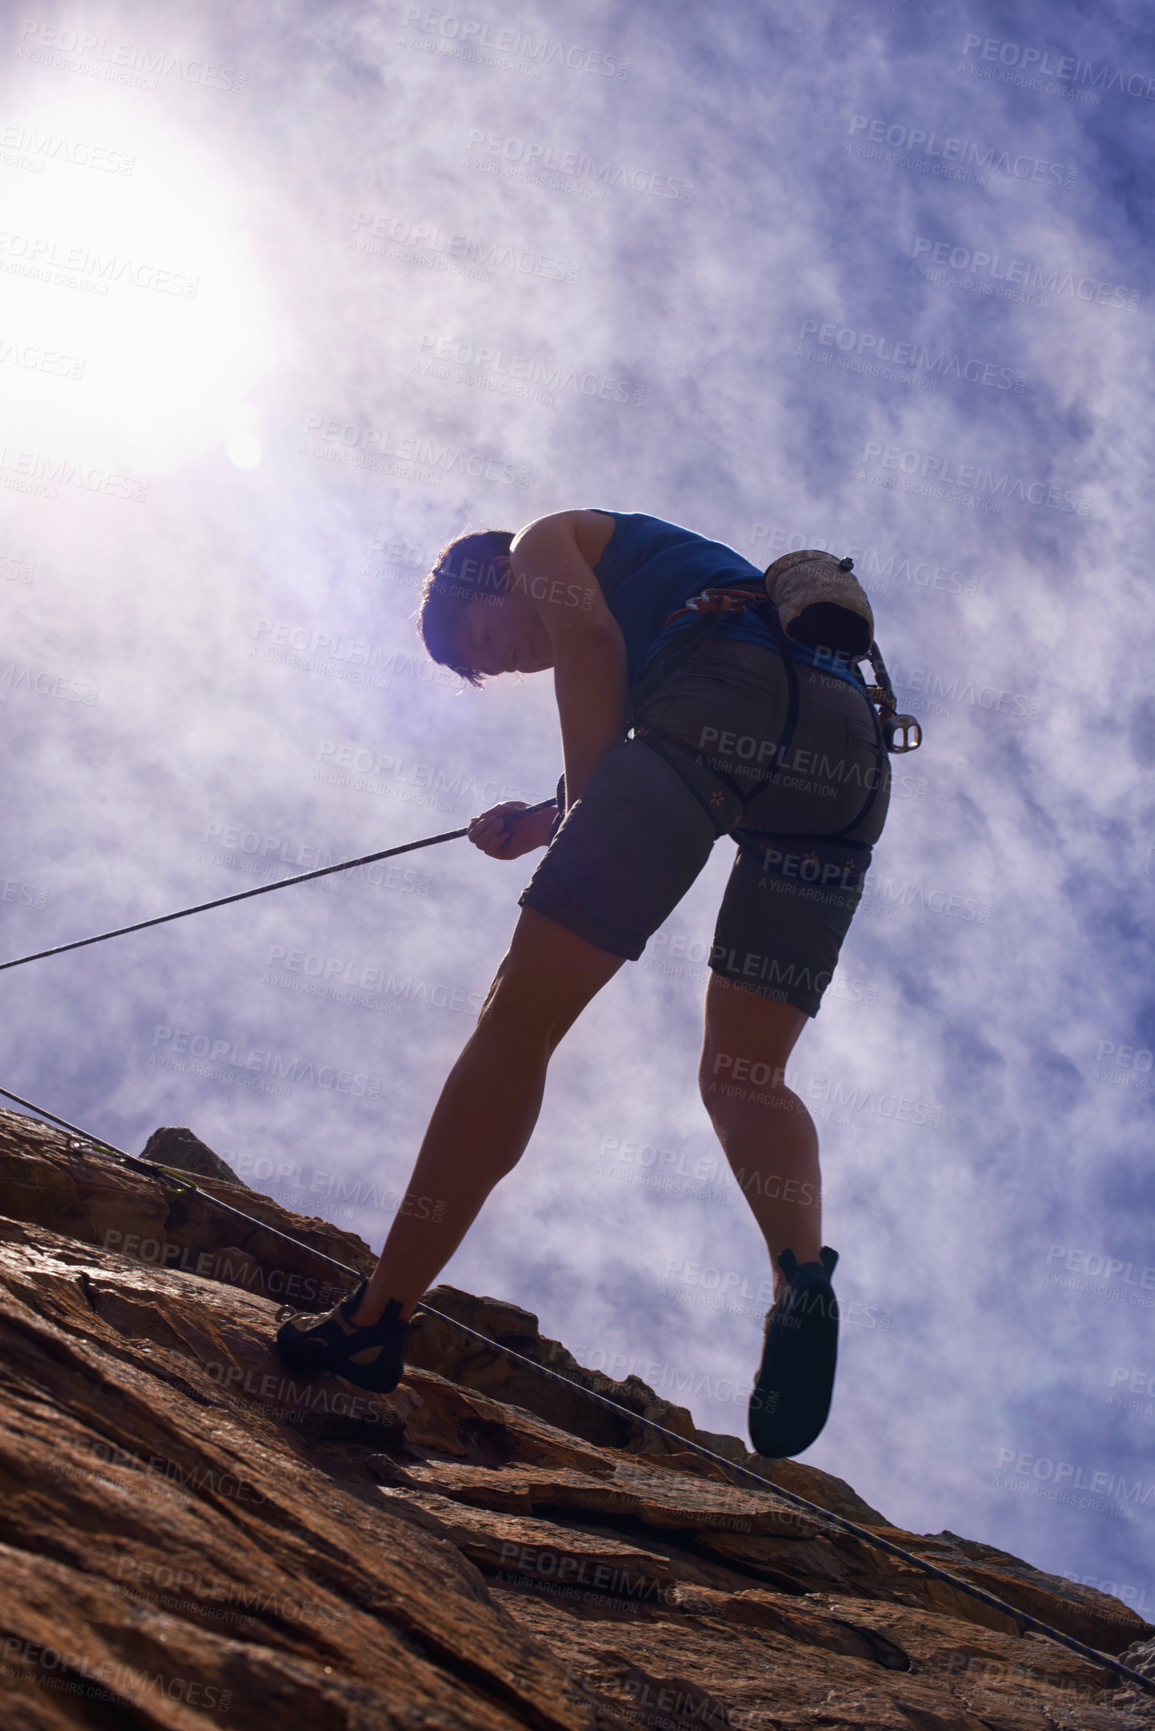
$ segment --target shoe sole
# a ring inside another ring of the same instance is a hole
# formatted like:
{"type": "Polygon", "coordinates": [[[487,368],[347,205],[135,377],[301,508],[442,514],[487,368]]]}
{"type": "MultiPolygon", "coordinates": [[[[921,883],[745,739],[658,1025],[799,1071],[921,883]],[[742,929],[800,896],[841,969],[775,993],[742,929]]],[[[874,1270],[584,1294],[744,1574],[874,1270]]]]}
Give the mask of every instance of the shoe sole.
{"type": "Polygon", "coordinates": [[[749,1433],[756,1453],[768,1459],[790,1458],[804,1451],[819,1437],[829,1414],[837,1364],[838,1324],[837,1301],[828,1280],[816,1277],[797,1290],[790,1314],[772,1323],[748,1411],[749,1433]]]}

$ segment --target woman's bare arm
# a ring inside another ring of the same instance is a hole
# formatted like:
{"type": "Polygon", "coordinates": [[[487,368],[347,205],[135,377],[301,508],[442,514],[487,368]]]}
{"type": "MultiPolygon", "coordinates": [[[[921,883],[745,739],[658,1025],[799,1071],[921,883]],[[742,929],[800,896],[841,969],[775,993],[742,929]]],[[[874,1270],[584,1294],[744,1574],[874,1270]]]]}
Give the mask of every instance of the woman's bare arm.
{"type": "Polygon", "coordinates": [[[561,512],[536,520],[515,536],[510,553],[514,587],[531,598],[553,647],[555,689],[561,726],[567,807],[578,797],[606,753],[625,736],[628,715],[626,649],[620,628],[609,610],[592,567],[578,543],[579,525],[586,512],[561,512]]]}

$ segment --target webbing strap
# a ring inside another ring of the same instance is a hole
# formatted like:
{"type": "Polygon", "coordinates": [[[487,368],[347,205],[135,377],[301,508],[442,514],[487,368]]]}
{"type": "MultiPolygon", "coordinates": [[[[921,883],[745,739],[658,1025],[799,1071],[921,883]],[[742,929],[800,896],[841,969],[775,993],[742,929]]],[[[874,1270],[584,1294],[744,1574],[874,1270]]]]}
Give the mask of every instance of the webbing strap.
{"type": "MultiPolygon", "coordinates": [[[[1114,1658],[1052,1627],[966,1579],[903,1549],[877,1532],[846,1519],[769,1480],[762,1475],[616,1402],[570,1377],[493,1340],[422,1300],[418,1308],[519,1364],[572,1387],[581,1386],[588,1399],[676,1443],[678,1452],[691,1452],[762,1487],[773,1496],[906,1563],[999,1611],[1024,1628],[1044,1635],[1082,1657],[1104,1667],[1147,1694],[1155,1696],[1155,1682],[1114,1658]]],[[[101,1154],[167,1182],[175,1179],[189,1192],[347,1273],[358,1283],[362,1278],[359,1271],[228,1204],[157,1163],[135,1157],[82,1130],[54,1114],[0,1087],[0,1095],[67,1129],[88,1145],[77,1152],[101,1154]]]]}

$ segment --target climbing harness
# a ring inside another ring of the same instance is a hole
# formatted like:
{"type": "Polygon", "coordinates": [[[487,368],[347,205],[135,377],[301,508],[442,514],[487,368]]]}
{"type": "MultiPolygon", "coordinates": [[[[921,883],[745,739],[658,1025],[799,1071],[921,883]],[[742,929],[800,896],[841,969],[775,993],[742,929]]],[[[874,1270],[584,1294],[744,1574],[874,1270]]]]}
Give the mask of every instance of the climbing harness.
{"type": "MultiPolygon", "coordinates": [[[[688,622],[645,670],[631,693],[631,719],[636,734],[677,769],[679,760],[696,759],[699,754],[675,736],[637,722],[647,697],[673,672],[685,665],[703,640],[725,619],[754,608],[771,632],[783,661],[787,680],[787,707],[773,765],[754,794],[743,794],[724,771],[713,767],[711,774],[730,789],[741,805],[770,791],[786,767],[801,709],[797,664],[772,595],[771,575],[785,562],[780,559],[759,579],[703,589],[668,616],[665,629],[683,619],[688,622]]],[[[858,812],[835,831],[777,832],[752,822],[760,841],[807,843],[841,842],[851,849],[858,847],[851,839],[867,818],[884,783],[882,768],[887,753],[905,753],[921,745],[921,727],[913,715],[897,713],[897,702],[881,653],[872,637],[865,652],[829,649],[826,663],[848,669],[859,661],[869,661],[874,683],[856,682],[869,700],[878,754],[878,769],[858,812]]],[[[810,610],[827,619],[832,611],[843,615],[856,628],[872,632],[873,623],[833,602],[810,610]]],[[[849,582],[854,560],[816,554],[809,562],[825,561],[838,579],[849,582]]],[[[693,784],[692,789],[720,834],[719,820],[693,784]]],[[[847,859],[847,870],[866,869],[862,858],[847,859]]],[[[854,583],[868,614],[865,596],[854,583]]]]}
{"type": "MultiPolygon", "coordinates": [[[[876,770],[863,803],[850,821],[833,831],[784,832],[768,829],[752,815],[748,827],[761,843],[840,844],[847,850],[842,869],[859,880],[869,864],[869,849],[856,838],[886,781],[883,771],[887,754],[916,750],[921,743],[921,727],[913,715],[897,713],[897,702],[881,652],[873,639],[873,617],[864,593],[852,577],[853,559],[808,553],[785,556],[771,565],[761,578],[704,589],[668,616],[665,629],[685,619],[686,623],[644,671],[632,692],[630,718],[636,736],[677,770],[699,761],[699,753],[674,734],[638,722],[647,699],[668,676],[688,662],[700,643],[727,617],[739,617],[753,607],[774,637],[787,678],[787,707],[772,767],[753,792],[743,792],[719,766],[711,766],[711,777],[729,789],[742,810],[750,800],[761,800],[785,769],[800,714],[799,679],[792,646],[820,647],[816,634],[833,625],[832,635],[844,644],[869,642],[866,649],[829,648],[817,662],[849,670],[861,661],[869,662],[874,683],[854,679],[869,701],[878,756],[876,770]],[[774,596],[789,596],[788,617],[803,624],[798,639],[788,639],[774,596]]],[[[720,835],[725,825],[711,805],[724,798],[716,793],[708,799],[692,772],[686,782],[720,835]]]]}
{"type": "MultiPolygon", "coordinates": [[[[966,1579],[908,1551],[876,1532],[820,1506],[753,1471],[580,1383],[569,1376],[493,1340],[422,1300],[417,1308],[517,1364],[572,1387],[581,1387],[587,1398],[675,1443],[679,1452],[690,1452],[760,1486],[773,1496],[852,1537],[889,1554],[1011,1618],[1020,1628],[1044,1635],[1078,1655],[1113,1672],[1131,1686],[1155,1697],[1155,1682],[1112,1657],[1052,1627],[966,1579]]],[[[69,1131],[76,1140],[70,1144],[70,1152],[108,1156],[128,1169],[180,1187],[184,1191],[321,1260],[360,1282],[360,1271],[238,1209],[157,1162],[133,1156],[2,1087],[0,1095],[69,1131]]]]}

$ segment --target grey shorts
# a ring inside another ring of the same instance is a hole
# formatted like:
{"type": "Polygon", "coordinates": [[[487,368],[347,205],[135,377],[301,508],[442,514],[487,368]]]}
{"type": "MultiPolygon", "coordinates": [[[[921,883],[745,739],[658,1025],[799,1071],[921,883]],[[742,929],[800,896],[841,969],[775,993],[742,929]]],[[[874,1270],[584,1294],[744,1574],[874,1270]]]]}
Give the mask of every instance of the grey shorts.
{"type": "Polygon", "coordinates": [[[889,797],[889,763],[869,699],[845,681],[795,663],[797,714],[787,738],[792,684],[783,657],[758,643],[708,638],[635,709],[634,733],[609,752],[568,814],[519,901],[600,948],[635,961],[698,875],[719,836],[730,835],[739,846],[718,916],[709,962],[710,969],[756,994],[816,1014],[859,899],[873,844],[883,829],[889,797]]]}

